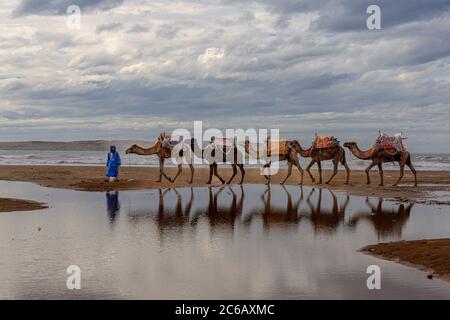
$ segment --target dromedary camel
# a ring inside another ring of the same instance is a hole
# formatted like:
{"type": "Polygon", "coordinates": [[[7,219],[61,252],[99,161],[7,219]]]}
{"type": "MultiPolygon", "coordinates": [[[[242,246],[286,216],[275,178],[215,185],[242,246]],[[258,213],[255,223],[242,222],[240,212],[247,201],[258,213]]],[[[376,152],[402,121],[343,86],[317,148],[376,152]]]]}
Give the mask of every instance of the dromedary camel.
{"type": "MultiPolygon", "coordinates": [[[[161,182],[163,175],[169,182],[174,182],[182,170],[182,165],[181,163],[177,165],[178,169],[176,176],[172,179],[164,173],[164,165],[165,159],[172,158],[172,152],[170,149],[163,146],[162,143],[165,137],[165,133],[161,133],[158,137],[156,141],[152,146],[147,148],[141,147],[136,144],[134,144],[126,150],[126,154],[134,153],[140,155],[157,155],[159,162],[159,167],[160,171],[159,178],[156,182],[161,182]]],[[[189,162],[189,166],[191,171],[191,177],[189,183],[193,183],[194,169],[193,164],[189,162]]],[[[183,150],[181,150],[179,155],[183,157],[183,150]]],[[[191,146],[191,150],[194,148],[191,146]]]]}
{"type": "MultiPolygon", "coordinates": [[[[154,145],[148,148],[144,148],[134,144],[126,150],[126,154],[133,153],[141,155],[157,155],[159,159],[160,174],[157,182],[161,182],[162,176],[173,183],[182,171],[182,165],[181,163],[177,165],[178,169],[176,176],[172,179],[164,173],[164,165],[165,159],[171,158],[171,150],[162,146],[162,142],[164,139],[165,134],[161,133],[154,145]]],[[[237,167],[239,167],[241,174],[241,179],[239,184],[242,184],[245,174],[244,165],[237,163],[237,146],[232,147],[233,153],[233,161],[231,164],[233,169],[233,173],[227,184],[231,183],[237,173],[237,167]]],[[[205,150],[199,148],[196,140],[193,137],[190,141],[190,152],[194,153],[198,158],[203,158],[205,150]]],[[[217,162],[213,162],[209,164],[210,173],[209,171],[209,179],[207,184],[211,184],[213,174],[224,184],[225,182],[218,173],[217,166],[218,168],[217,162]]],[[[193,157],[191,156],[191,160],[189,164],[191,176],[189,183],[193,183],[194,169],[192,161],[193,157]]],[[[222,151],[224,163],[225,162],[227,153],[230,152],[230,148],[224,145],[222,151]]],[[[217,149],[217,148],[213,148],[210,153],[213,158],[217,149]]],[[[179,154],[181,158],[186,150],[181,150],[179,154]]]]}
{"type": "MultiPolygon", "coordinates": [[[[220,159],[219,163],[229,163],[230,159],[233,172],[231,177],[227,182],[229,185],[237,174],[237,167],[239,167],[241,174],[241,179],[239,184],[242,184],[245,175],[244,164],[239,161],[238,153],[238,149],[234,141],[233,141],[227,145],[227,138],[219,138],[217,139],[213,136],[210,141],[209,146],[205,149],[201,149],[201,155],[197,155],[198,157],[205,158],[205,152],[210,156],[214,161],[209,164],[210,169],[209,178],[207,184],[211,184],[212,174],[216,175],[223,185],[224,181],[219,175],[217,169],[218,163],[215,159],[220,159]],[[216,156],[216,151],[220,151],[220,154],[216,156]],[[229,153],[233,152],[231,160],[229,154],[229,153]]],[[[191,145],[195,145],[196,141],[195,139],[191,139],[191,145]]]]}
{"type": "Polygon", "coordinates": [[[411,161],[411,156],[409,152],[405,150],[401,151],[381,149],[378,150],[375,144],[369,149],[365,151],[361,151],[358,146],[356,142],[347,142],[343,145],[346,147],[358,158],[364,160],[371,160],[372,162],[365,170],[367,178],[367,184],[371,183],[369,175],[369,171],[375,166],[378,166],[379,170],[380,180],[380,186],[384,186],[383,172],[382,163],[387,162],[398,162],[400,167],[400,175],[394,186],[397,186],[401,180],[404,174],[404,168],[406,164],[409,167],[414,176],[414,186],[417,186],[417,178],[416,171],[411,161]]]}
{"type": "Polygon", "coordinates": [[[294,140],[291,144],[292,148],[298,152],[302,157],[308,158],[308,157],[312,159],[308,166],[307,166],[305,170],[309,175],[312,181],[312,182],[316,182],[309,169],[316,163],[317,163],[319,171],[319,184],[322,184],[322,172],[321,161],[332,160],[334,167],[332,176],[327,180],[326,184],[329,184],[334,177],[338,171],[338,166],[340,162],[345,167],[347,175],[345,184],[349,184],[350,169],[347,164],[345,155],[345,151],[340,145],[328,148],[318,149],[314,147],[314,143],[309,149],[303,149],[298,141],[294,140]]]}
{"type": "MultiPolygon", "coordinates": [[[[288,170],[287,175],[281,184],[284,184],[290,176],[292,171],[292,166],[295,165],[299,171],[301,175],[301,180],[300,184],[303,184],[303,169],[302,169],[297,155],[297,151],[289,146],[294,142],[286,140],[286,153],[278,153],[278,160],[279,162],[283,161],[287,161],[288,165],[288,170]]],[[[260,150],[259,147],[256,151],[252,148],[248,139],[246,139],[244,145],[245,152],[251,156],[257,159],[267,159],[271,156],[268,152],[268,150],[260,150]],[[261,154],[263,151],[265,154],[261,154]]],[[[263,165],[263,169],[270,168],[272,162],[269,162],[263,165]]],[[[270,184],[271,176],[265,174],[264,176],[268,182],[265,184],[270,184]]]]}

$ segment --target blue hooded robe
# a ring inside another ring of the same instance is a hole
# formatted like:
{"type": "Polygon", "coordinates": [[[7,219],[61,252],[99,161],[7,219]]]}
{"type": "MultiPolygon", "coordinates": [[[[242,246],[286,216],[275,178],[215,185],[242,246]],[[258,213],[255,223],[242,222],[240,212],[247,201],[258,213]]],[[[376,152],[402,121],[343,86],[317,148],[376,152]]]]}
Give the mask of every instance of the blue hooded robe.
{"type": "Polygon", "coordinates": [[[107,162],[106,164],[108,169],[107,172],[106,176],[111,177],[117,177],[118,175],[118,171],[120,164],[121,166],[121,161],[120,156],[115,147],[116,146],[110,146],[110,152],[108,153],[107,162]],[[115,149],[114,153],[113,149],[115,149]]]}

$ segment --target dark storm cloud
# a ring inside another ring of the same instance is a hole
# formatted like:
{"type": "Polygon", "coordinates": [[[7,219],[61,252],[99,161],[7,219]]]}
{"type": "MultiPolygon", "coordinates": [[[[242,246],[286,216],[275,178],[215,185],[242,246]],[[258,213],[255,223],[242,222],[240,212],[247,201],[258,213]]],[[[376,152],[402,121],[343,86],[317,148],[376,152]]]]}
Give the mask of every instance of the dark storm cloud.
{"type": "Polygon", "coordinates": [[[18,6],[13,10],[13,15],[17,17],[19,16],[34,15],[56,15],[66,14],[67,8],[71,5],[78,5],[82,10],[94,10],[92,9],[108,10],[122,4],[125,0],[21,0],[18,6]]]}
{"type": "MultiPolygon", "coordinates": [[[[91,10],[89,19],[84,19],[81,31],[69,32],[60,29],[64,20],[57,17],[27,17],[26,26],[13,28],[22,18],[17,18],[0,36],[0,58],[5,67],[0,78],[0,94],[6,103],[0,102],[0,120],[9,119],[2,126],[21,127],[24,134],[29,126],[46,134],[54,130],[55,123],[68,123],[67,133],[77,134],[77,128],[85,126],[75,137],[97,137],[106,131],[99,126],[103,120],[117,117],[117,123],[112,125],[118,134],[150,135],[150,128],[158,127],[169,129],[192,124],[192,120],[204,120],[207,126],[226,127],[279,127],[284,135],[310,134],[318,130],[342,136],[370,137],[379,130],[406,131],[410,137],[423,133],[438,140],[449,134],[445,126],[450,121],[449,102],[450,43],[448,37],[450,28],[449,1],[369,1],[265,0],[246,2],[234,0],[218,2],[190,0],[171,2],[157,0],[146,3],[123,2],[120,10],[109,11],[91,10]],[[366,28],[367,7],[370,3],[381,5],[382,30],[371,31],[366,28]]],[[[28,14],[64,13],[55,2],[62,8],[69,3],[64,1],[43,2],[21,1],[20,9],[28,14]]],[[[123,1],[89,1],[92,8],[108,8],[123,1]]]]}
{"type": "MultiPolygon", "coordinates": [[[[311,26],[315,29],[325,29],[333,32],[359,30],[366,30],[367,8],[371,5],[376,5],[380,6],[382,14],[382,26],[385,28],[409,22],[430,19],[448,13],[450,6],[450,0],[384,0],[360,0],[356,1],[340,0],[279,0],[275,1],[267,0],[255,0],[252,2],[264,4],[274,12],[280,14],[280,26],[285,25],[287,19],[294,14],[299,13],[315,13],[319,14],[319,19],[311,26]]],[[[224,0],[224,3],[236,3],[241,1],[235,0],[224,0]]]]}

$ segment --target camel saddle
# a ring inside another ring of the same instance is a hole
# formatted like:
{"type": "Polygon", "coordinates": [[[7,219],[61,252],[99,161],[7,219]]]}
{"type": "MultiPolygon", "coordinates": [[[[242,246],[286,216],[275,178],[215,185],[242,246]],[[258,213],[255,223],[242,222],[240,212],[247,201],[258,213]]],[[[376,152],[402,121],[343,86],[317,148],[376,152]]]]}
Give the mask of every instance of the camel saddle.
{"type": "Polygon", "coordinates": [[[400,152],[406,150],[406,146],[404,145],[403,140],[407,138],[402,137],[402,133],[398,133],[392,136],[385,133],[380,133],[377,138],[375,143],[377,150],[394,150],[400,152]]]}
{"type": "Polygon", "coordinates": [[[289,152],[291,147],[288,141],[284,139],[282,140],[271,140],[270,137],[267,141],[267,155],[270,156],[273,154],[283,155],[287,155],[289,152]]]}
{"type": "Polygon", "coordinates": [[[317,136],[316,134],[314,144],[314,148],[317,149],[333,148],[339,146],[339,141],[333,136],[317,136]]]}
{"type": "Polygon", "coordinates": [[[179,136],[165,135],[162,141],[162,146],[171,150],[177,145],[183,141],[183,137],[181,136],[179,136]]]}
{"type": "Polygon", "coordinates": [[[232,147],[236,144],[235,143],[234,139],[228,138],[218,138],[212,137],[210,143],[212,143],[219,147],[232,147]]]}

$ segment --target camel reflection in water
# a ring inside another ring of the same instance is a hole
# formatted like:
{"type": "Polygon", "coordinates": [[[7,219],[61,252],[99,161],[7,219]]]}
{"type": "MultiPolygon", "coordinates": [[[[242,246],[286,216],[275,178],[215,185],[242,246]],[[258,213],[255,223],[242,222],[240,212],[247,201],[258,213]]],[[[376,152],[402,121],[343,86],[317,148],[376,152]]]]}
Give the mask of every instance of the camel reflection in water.
{"type": "Polygon", "coordinates": [[[189,197],[184,205],[181,193],[176,189],[159,190],[158,204],[157,211],[136,210],[128,215],[133,217],[147,215],[155,222],[161,235],[170,230],[182,231],[185,226],[195,230],[200,221],[206,221],[212,234],[218,230],[224,231],[228,230],[233,232],[237,224],[247,227],[255,220],[262,221],[265,231],[275,226],[297,225],[304,220],[309,221],[315,234],[332,234],[340,227],[356,228],[362,220],[368,222],[374,227],[378,237],[400,237],[402,228],[408,221],[412,205],[396,204],[396,208],[384,209],[382,205],[383,200],[379,199],[378,206],[374,206],[367,197],[365,204],[366,208],[353,207],[354,214],[349,214],[350,195],[345,196],[341,204],[335,193],[329,189],[298,187],[287,188],[283,186],[277,187],[276,194],[269,186],[264,188],[258,199],[254,194],[247,199],[245,198],[246,188],[251,188],[256,186],[240,186],[238,189],[234,187],[208,188],[206,201],[194,201],[196,192],[201,190],[190,188],[190,190],[184,190],[183,195],[189,197]],[[176,193],[175,205],[172,200],[170,208],[165,206],[165,195],[170,192],[176,193]],[[279,202],[281,194],[280,189],[285,193],[285,200],[279,202]],[[273,197],[275,193],[278,204],[274,205],[273,197]],[[298,190],[298,196],[293,197],[291,193],[298,190]],[[331,200],[324,196],[325,192],[331,195],[331,200]],[[230,197],[223,197],[226,192],[230,197]]]}
{"type": "Polygon", "coordinates": [[[350,225],[356,226],[362,220],[370,222],[373,226],[379,239],[381,239],[390,236],[397,238],[401,238],[402,230],[404,226],[409,219],[411,210],[414,204],[401,204],[394,208],[383,208],[383,199],[379,198],[376,207],[367,196],[365,202],[372,212],[363,211],[359,211],[350,218],[350,225]]]}
{"type": "Polygon", "coordinates": [[[262,209],[251,210],[246,216],[243,220],[246,224],[250,224],[251,220],[258,216],[261,216],[263,221],[264,226],[267,230],[271,225],[282,224],[297,224],[299,221],[301,216],[299,214],[299,207],[303,199],[303,189],[304,188],[300,187],[300,195],[295,203],[292,200],[291,194],[283,184],[281,187],[287,195],[286,207],[274,206],[272,204],[272,191],[269,184],[266,189],[260,197],[263,206],[262,209]]]}
{"type": "Polygon", "coordinates": [[[346,211],[349,203],[350,198],[347,194],[343,206],[339,206],[337,196],[330,190],[328,190],[332,197],[332,205],[331,209],[323,209],[322,192],[321,188],[317,190],[319,194],[317,200],[315,207],[311,201],[311,197],[315,190],[316,189],[312,189],[306,201],[310,209],[310,212],[308,216],[314,228],[315,233],[323,232],[324,233],[330,233],[335,231],[339,225],[344,225],[344,220],[346,211]]]}

